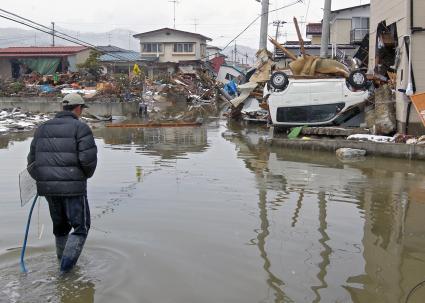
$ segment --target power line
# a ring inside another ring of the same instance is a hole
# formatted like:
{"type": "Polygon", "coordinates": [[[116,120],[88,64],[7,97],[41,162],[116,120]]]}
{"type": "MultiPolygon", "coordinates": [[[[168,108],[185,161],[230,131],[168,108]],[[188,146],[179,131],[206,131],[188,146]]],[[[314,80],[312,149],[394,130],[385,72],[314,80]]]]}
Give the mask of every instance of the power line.
{"type": "Polygon", "coordinates": [[[269,14],[273,12],[278,11],[296,4],[301,2],[304,0],[297,0],[293,2],[279,8],[271,10],[263,14],[261,14],[254,19],[246,28],[233,39],[223,48],[223,50],[225,49],[240,36],[247,30],[259,19],[263,16],[267,14],[269,14]]]}

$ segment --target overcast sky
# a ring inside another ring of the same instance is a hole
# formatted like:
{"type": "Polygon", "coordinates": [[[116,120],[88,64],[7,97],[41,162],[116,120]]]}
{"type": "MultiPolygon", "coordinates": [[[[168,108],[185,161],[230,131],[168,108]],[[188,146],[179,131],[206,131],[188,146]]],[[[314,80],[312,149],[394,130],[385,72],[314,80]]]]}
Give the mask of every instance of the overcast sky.
{"type": "MultiPolygon", "coordinates": [[[[45,0],[41,1],[27,0],[1,0],[0,8],[10,11],[48,26],[52,20],[60,27],[83,32],[102,32],[119,28],[141,32],[166,27],[173,27],[173,4],[168,0],[131,0],[111,1],[89,0],[55,1],[45,0]]],[[[198,32],[213,39],[212,45],[224,46],[260,14],[261,4],[255,0],[179,0],[176,6],[176,29],[198,32]]],[[[295,31],[292,21],[293,16],[297,17],[299,21],[316,22],[322,19],[324,0],[303,0],[303,2],[270,14],[269,19],[270,23],[275,20],[283,20],[289,22],[280,30],[283,34],[287,33],[288,39],[293,39],[295,31]]],[[[256,48],[258,47],[260,22],[258,21],[238,39],[236,43],[256,48]]],[[[369,0],[332,0],[332,9],[338,9],[356,5],[369,3],[369,0]]],[[[270,0],[270,9],[272,10],[294,2],[294,0],[270,0]]],[[[17,24],[0,18],[0,27],[21,27],[17,24]]],[[[269,34],[275,35],[275,28],[270,24],[269,34]]],[[[282,36],[279,40],[285,40],[286,36],[282,36]]],[[[304,32],[304,23],[300,23],[304,32]]]]}

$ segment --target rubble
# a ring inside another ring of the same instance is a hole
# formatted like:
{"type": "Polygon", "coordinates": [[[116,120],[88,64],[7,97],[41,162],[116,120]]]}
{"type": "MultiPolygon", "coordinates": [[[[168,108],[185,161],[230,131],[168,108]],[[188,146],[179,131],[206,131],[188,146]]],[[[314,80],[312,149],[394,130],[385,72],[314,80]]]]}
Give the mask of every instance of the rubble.
{"type": "Polygon", "coordinates": [[[345,148],[341,148],[336,150],[336,155],[339,159],[344,160],[350,160],[362,158],[366,155],[366,150],[360,149],[345,148]]]}
{"type": "Polygon", "coordinates": [[[19,132],[24,131],[28,131],[34,129],[38,125],[50,119],[50,115],[42,114],[24,113],[20,111],[21,110],[16,108],[11,110],[5,109],[0,110],[0,133],[19,132]]]}

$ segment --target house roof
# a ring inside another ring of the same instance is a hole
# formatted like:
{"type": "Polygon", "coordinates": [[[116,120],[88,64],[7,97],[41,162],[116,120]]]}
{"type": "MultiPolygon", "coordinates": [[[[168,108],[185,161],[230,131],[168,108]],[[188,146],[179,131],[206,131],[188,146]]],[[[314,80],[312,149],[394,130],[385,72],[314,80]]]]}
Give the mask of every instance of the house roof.
{"type": "Polygon", "coordinates": [[[220,50],[221,52],[222,48],[215,46],[209,45],[208,44],[206,48],[209,49],[213,49],[220,50]]]}
{"type": "Polygon", "coordinates": [[[118,52],[130,52],[129,50],[123,49],[119,47],[110,45],[106,45],[108,46],[96,46],[96,49],[101,52],[107,53],[118,52]]]}
{"type": "Polygon", "coordinates": [[[60,46],[58,47],[12,47],[4,48],[0,49],[0,57],[54,57],[72,55],[85,50],[89,47],[79,46],[60,46]]]}
{"type": "Polygon", "coordinates": [[[362,4],[364,5],[359,5],[345,8],[336,10],[332,10],[331,13],[337,13],[342,11],[354,9],[358,8],[367,7],[371,5],[369,4],[362,4]]]}
{"type": "Polygon", "coordinates": [[[99,61],[104,62],[119,62],[136,61],[141,59],[140,53],[132,51],[125,51],[117,52],[119,51],[115,51],[113,52],[105,53],[99,57],[99,61]]]}
{"type": "Polygon", "coordinates": [[[201,39],[209,41],[212,41],[212,39],[203,35],[196,33],[195,33],[184,31],[168,28],[161,28],[161,29],[145,32],[134,35],[132,36],[135,38],[140,38],[152,35],[158,34],[162,32],[170,32],[179,33],[187,35],[194,36],[201,39]]]}

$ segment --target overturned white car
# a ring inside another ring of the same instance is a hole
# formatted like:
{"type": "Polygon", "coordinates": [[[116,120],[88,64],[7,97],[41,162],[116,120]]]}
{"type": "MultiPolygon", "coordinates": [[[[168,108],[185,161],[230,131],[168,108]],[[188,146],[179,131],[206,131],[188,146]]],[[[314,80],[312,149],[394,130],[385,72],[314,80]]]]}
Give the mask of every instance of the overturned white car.
{"type": "Polygon", "coordinates": [[[268,96],[268,102],[270,114],[273,125],[277,126],[286,127],[301,125],[307,125],[311,126],[320,125],[340,125],[360,112],[359,108],[369,96],[369,92],[366,88],[367,80],[366,75],[361,71],[358,70],[351,73],[348,79],[344,78],[328,78],[290,77],[284,72],[275,72],[272,76],[269,83],[264,91],[265,96],[268,96]]]}

